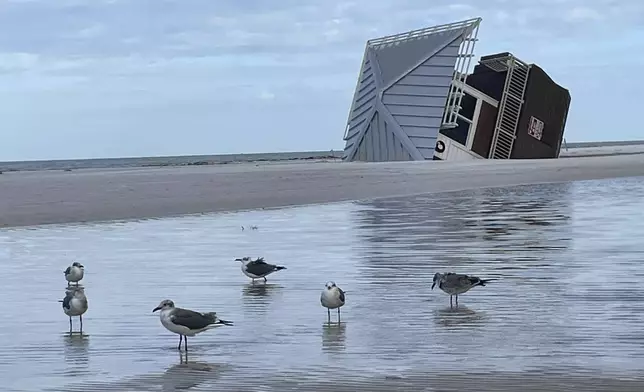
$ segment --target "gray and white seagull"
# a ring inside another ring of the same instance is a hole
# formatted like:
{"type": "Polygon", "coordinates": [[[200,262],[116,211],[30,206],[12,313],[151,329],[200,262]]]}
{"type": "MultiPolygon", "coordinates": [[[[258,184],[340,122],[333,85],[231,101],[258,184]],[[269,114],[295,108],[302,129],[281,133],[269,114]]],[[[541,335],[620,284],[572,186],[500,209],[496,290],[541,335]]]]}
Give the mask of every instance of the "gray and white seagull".
{"type": "Polygon", "coordinates": [[[323,307],[327,308],[328,316],[328,322],[331,323],[331,318],[330,309],[337,309],[338,317],[338,323],[340,323],[340,308],[345,305],[346,301],[345,295],[345,291],[338,287],[334,281],[330,281],[325,284],[325,288],[321,294],[320,300],[323,307]]]}
{"type": "Polygon", "coordinates": [[[453,307],[452,297],[455,296],[456,301],[456,305],[458,308],[458,295],[465,293],[474,287],[479,286],[484,286],[489,282],[496,279],[487,279],[485,280],[475,276],[470,276],[463,274],[458,274],[449,272],[447,273],[435,273],[431,287],[432,291],[436,285],[444,292],[450,295],[450,307],[453,307]]]}
{"type": "Polygon", "coordinates": [[[259,279],[263,278],[265,283],[267,281],[266,277],[274,272],[285,269],[287,267],[266,263],[263,257],[260,257],[254,260],[253,261],[250,257],[236,258],[235,261],[241,262],[241,269],[244,274],[250,278],[254,284],[255,279],[259,279]]]}
{"type": "Polygon", "coordinates": [[[65,299],[58,301],[62,303],[63,312],[69,317],[69,323],[70,327],[69,332],[71,335],[73,328],[72,317],[78,316],[80,320],[80,333],[82,333],[83,325],[82,316],[88,309],[88,301],[83,288],[81,287],[72,286],[67,289],[65,299]]]}
{"type": "Polygon", "coordinates": [[[68,287],[72,283],[76,283],[77,286],[84,276],[84,267],[81,263],[77,262],[73,262],[71,266],[67,267],[64,272],[65,278],[68,283],[68,287]]]}
{"type": "Polygon", "coordinates": [[[185,348],[187,352],[187,336],[192,337],[204,331],[214,328],[224,326],[232,326],[234,322],[223,320],[217,317],[216,312],[201,313],[191,310],[176,307],[173,301],[167,299],[160,302],[158,306],[153,309],[153,313],[160,310],[160,320],[162,325],[168,330],[179,335],[180,337],[178,348],[179,351],[181,348],[182,339],[185,340],[185,348]]]}

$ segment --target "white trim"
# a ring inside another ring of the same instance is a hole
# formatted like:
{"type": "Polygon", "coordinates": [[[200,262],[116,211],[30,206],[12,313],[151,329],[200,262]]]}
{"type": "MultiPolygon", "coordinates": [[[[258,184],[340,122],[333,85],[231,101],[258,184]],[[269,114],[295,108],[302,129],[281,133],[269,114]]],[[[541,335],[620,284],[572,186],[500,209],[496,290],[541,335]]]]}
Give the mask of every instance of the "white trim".
{"type": "Polygon", "coordinates": [[[476,158],[481,159],[486,159],[473,151],[466,148],[467,147],[456,141],[450,138],[451,144],[455,145],[460,148],[461,151],[465,152],[469,155],[476,158]]]}
{"type": "Polygon", "coordinates": [[[473,120],[470,127],[470,132],[468,132],[468,136],[466,142],[466,149],[473,152],[472,149],[473,144],[476,132],[481,109],[483,101],[482,99],[477,99],[475,108],[473,116],[473,120]]]}
{"type": "Polygon", "coordinates": [[[367,44],[371,46],[377,46],[396,43],[397,42],[402,42],[425,37],[434,34],[461,28],[468,28],[477,25],[482,21],[482,17],[477,17],[456,22],[418,29],[392,35],[385,36],[368,40],[367,44]]]}
{"type": "Polygon", "coordinates": [[[484,101],[488,103],[493,106],[498,108],[499,102],[493,98],[482,92],[466,84],[459,82],[453,82],[461,85],[463,91],[476,98],[484,101]]]}
{"type": "Polygon", "coordinates": [[[469,150],[462,144],[440,133],[437,138],[437,142],[442,141],[445,145],[445,151],[441,153],[434,151],[434,155],[442,160],[446,161],[450,161],[463,160],[463,153],[470,159],[486,159],[473,151],[469,150]],[[454,155],[455,149],[459,152],[454,155]]]}
{"type": "MultiPolygon", "coordinates": [[[[471,120],[463,116],[462,114],[458,113],[457,115],[457,119],[458,118],[470,124],[474,123],[473,122],[473,120],[471,120]]],[[[478,103],[478,100],[477,101],[478,103]]]]}
{"type": "Polygon", "coordinates": [[[471,60],[474,55],[474,47],[476,43],[480,24],[476,23],[470,31],[466,30],[461,34],[457,56],[454,67],[454,72],[452,78],[452,82],[450,83],[446,109],[444,112],[442,123],[451,126],[455,126],[463,95],[462,86],[464,87],[471,60]],[[462,82],[461,84],[453,83],[456,81],[462,82]]]}

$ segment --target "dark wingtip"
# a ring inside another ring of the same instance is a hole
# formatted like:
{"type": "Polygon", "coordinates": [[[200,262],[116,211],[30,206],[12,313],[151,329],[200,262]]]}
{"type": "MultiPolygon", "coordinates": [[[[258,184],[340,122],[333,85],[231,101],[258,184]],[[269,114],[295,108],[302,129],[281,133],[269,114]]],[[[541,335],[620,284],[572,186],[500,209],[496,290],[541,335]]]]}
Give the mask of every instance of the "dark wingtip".
{"type": "Polygon", "coordinates": [[[276,270],[282,270],[287,269],[285,266],[276,266],[276,270]]]}
{"type": "Polygon", "coordinates": [[[486,280],[480,279],[479,284],[479,285],[484,286],[486,286],[486,284],[492,281],[498,280],[493,278],[491,279],[484,279],[486,280]]]}

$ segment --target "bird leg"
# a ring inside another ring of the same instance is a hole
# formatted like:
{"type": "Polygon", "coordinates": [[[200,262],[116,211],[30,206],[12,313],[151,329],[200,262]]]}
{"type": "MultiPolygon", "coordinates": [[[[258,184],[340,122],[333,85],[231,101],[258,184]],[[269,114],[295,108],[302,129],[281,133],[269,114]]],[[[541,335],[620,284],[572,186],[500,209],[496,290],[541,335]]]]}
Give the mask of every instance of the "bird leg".
{"type": "Polygon", "coordinates": [[[187,356],[188,349],[187,340],[187,336],[184,336],[185,345],[184,345],[186,353],[187,356]]]}
{"type": "Polygon", "coordinates": [[[267,278],[265,277],[263,278],[265,283],[267,282],[267,278]]]}
{"type": "Polygon", "coordinates": [[[72,317],[70,315],[69,319],[69,323],[70,325],[69,332],[71,336],[73,329],[72,317]]]}
{"type": "Polygon", "coordinates": [[[177,349],[180,350],[181,350],[181,346],[183,337],[182,335],[179,335],[180,339],[179,340],[179,344],[177,349]]]}
{"type": "Polygon", "coordinates": [[[331,321],[330,310],[331,309],[327,308],[328,316],[328,323],[332,322],[331,321]]]}
{"type": "Polygon", "coordinates": [[[337,309],[338,317],[338,324],[340,324],[340,308],[337,309]]]}
{"type": "Polygon", "coordinates": [[[80,332],[82,335],[83,324],[82,319],[82,315],[79,316],[80,322],[80,332]]]}
{"type": "Polygon", "coordinates": [[[453,302],[452,295],[450,295],[450,308],[454,307],[453,306],[453,302]]]}
{"type": "Polygon", "coordinates": [[[252,279],[252,284],[256,283],[255,282],[255,280],[253,277],[252,279]]]}
{"type": "Polygon", "coordinates": [[[459,294],[455,295],[455,299],[456,307],[458,307],[458,295],[459,294]]]}

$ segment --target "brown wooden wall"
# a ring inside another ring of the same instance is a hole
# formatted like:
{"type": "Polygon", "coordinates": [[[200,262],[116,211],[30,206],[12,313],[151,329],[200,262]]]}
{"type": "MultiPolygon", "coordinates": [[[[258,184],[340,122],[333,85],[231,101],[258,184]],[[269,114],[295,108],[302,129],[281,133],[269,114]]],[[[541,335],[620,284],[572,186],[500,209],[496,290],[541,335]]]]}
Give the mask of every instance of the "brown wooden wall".
{"type": "Polygon", "coordinates": [[[500,102],[505,82],[507,72],[497,72],[481,64],[477,64],[474,68],[473,73],[467,76],[466,84],[469,85],[500,102]]]}
{"type": "Polygon", "coordinates": [[[569,91],[558,85],[539,67],[533,64],[531,68],[525,94],[524,102],[516,133],[516,138],[511,158],[516,159],[547,158],[557,158],[563,138],[564,130],[571,99],[569,91]],[[528,134],[529,122],[532,115],[544,122],[544,126],[542,140],[538,140],[528,134]]]}
{"type": "Polygon", "coordinates": [[[475,135],[471,150],[485,158],[487,158],[489,153],[494,133],[494,131],[498,109],[483,100],[479,116],[475,135]]]}

